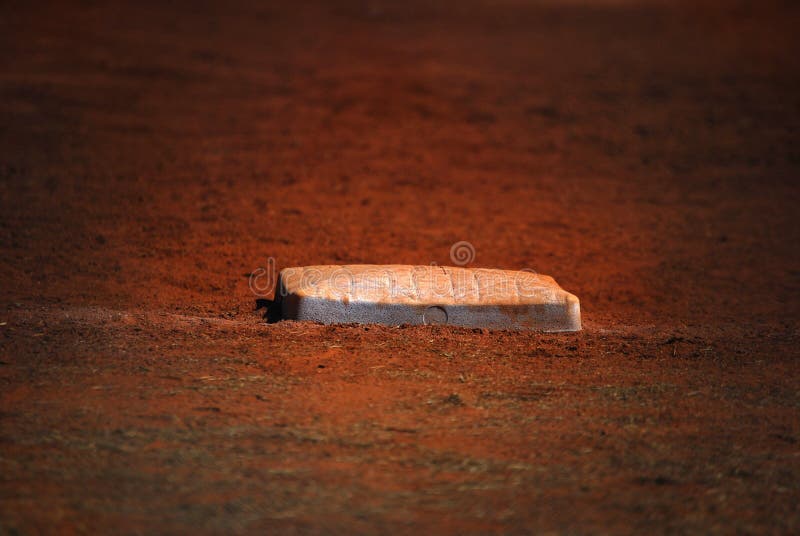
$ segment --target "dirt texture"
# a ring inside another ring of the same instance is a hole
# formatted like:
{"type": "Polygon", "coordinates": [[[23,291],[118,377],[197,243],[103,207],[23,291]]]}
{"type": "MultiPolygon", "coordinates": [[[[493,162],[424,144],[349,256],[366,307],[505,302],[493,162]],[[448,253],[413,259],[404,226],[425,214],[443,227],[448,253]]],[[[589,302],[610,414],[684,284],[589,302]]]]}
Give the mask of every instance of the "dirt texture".
{"type": "Polygon", "coordinates": [[[463,1],[237,2],[11,2],[0,10],[0,533],[567,533],[797,533],[800,529],[800,217],[800,8],[795,2],[463,1]],[[348,263],[450,264],[450,246],[461,240],[476,248],[470,267],[532,269],[551,276],[581,300],[584,331],[559,335],[436,327],[326,326],[301,322],[267,323],[251,283],[267,287],[263,268],[348,263]]]}

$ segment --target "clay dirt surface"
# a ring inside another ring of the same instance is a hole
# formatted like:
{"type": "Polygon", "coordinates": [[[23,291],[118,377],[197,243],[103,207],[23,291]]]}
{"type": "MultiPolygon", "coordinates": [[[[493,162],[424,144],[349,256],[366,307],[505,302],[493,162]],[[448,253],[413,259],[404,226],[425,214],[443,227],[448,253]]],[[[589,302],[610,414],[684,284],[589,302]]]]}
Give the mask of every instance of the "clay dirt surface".
{"type": "Polygon", "coordinates": [[[800,33],[800,9],[795,2],[518,1],[168,2],[11,2],[0,11],[0,533],[377,533],[785,533],[800,532],[800,219],[800,33]],[[324,264],[450,264],[450,246],[463,240],[476,248],[470,267],[537,270],[580,298],[584,330],[570,335],[428,326],[322,325],[291,321],[268,323],[257,305],[270,298],[264,268],[324,264]]]}

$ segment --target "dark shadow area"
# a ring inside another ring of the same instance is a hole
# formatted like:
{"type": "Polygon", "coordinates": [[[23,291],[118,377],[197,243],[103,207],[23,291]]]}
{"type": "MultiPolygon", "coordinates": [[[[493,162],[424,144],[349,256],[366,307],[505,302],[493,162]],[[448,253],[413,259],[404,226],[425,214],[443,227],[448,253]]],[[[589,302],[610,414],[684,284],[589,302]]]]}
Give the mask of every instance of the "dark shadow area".
{"type": "Polygon", "coordinates": [[[281,320],[281,304],[279,299],[273,300],[260,298],[255,300],[255,312],[264,309],[262,317],[269,323],[275,323],[281,320]]]}

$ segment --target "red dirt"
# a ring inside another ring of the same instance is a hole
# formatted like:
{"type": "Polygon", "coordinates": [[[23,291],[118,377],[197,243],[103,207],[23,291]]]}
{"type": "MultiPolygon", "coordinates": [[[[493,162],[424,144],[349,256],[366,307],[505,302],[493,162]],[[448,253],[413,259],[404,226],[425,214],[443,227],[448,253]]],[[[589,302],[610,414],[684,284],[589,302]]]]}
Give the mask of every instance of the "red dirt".
{"type": "Polygon", "coordinates": [[[193,532],[481,532],[799,532],[800,528],[800,369],[797,322],[800,317],[800,150],[800,9],[790,2],[728,3],[542,2],[506,1],[441,4],[376,2],[186,5],[5,4],[0,10],[0,298],[0,533],[193,532]],[[265,324],[246,276],[274,256],[279,266],[333,263],[449,263],[449,245],[462,239],[476,246],[474,266],[538,269],[581,298],[586,329],[578,334],[549,335],[426,327],[326,326],[292,322],[265,324]]]}

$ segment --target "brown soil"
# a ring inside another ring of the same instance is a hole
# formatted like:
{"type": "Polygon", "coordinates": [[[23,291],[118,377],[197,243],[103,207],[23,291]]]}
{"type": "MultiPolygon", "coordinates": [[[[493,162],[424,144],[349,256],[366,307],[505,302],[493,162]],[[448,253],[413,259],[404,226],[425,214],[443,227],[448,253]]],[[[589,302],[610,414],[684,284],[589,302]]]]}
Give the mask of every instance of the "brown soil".
{"type": "Polygon", "coordinates": [[[324,3],[136,3],[132,5],[5,3],[0,11],[0,533],[81,532],[430,532],[800,532],[800,220],[800,52],[800,9],[792,2],[590,2],[383,2],[324,3]],[[279,265],[366,263],[449,264],[450,245],[463,239],[477,248],[473,266],[540,270],[581,298],[585,330],[576,334],[548,335],[432,327],[326,326],[288,321],[266,324],[247,279],[272,256],[279,265]]]}

